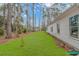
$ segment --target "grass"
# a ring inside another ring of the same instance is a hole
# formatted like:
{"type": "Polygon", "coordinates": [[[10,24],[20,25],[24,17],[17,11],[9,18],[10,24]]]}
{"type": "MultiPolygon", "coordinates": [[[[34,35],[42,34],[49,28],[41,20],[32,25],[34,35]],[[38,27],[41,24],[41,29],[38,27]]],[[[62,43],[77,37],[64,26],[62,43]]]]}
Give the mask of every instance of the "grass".
{"type": "Polygon", "coordinates": [[[6,43],[2,44],[0,44],[0,55],[3,56],[63,56],[67,55],[66,52],[67,51],[65,51],[61,48],[57,47],[54,41],[54,38],[53,38],[49,35],[47,33],[41,32],[36,32],[29,34],[21,38],[19,38],[15,40],[11,40],[6,43]],[[24,47],[20,47],[22,43],[21,41],[23,41],[21,39],[25,40],[24,41],[24,47]]]}

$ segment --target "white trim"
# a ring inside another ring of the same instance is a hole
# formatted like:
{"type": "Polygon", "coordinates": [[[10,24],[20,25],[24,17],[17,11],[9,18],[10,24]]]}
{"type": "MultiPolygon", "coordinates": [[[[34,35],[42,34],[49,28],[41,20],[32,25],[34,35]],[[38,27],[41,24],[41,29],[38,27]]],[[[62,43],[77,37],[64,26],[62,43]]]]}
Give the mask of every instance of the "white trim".
{"type": "Polygon", "coordinates": [[[79,16],[78,18],[78,39],[79,37],[79,16]]]}

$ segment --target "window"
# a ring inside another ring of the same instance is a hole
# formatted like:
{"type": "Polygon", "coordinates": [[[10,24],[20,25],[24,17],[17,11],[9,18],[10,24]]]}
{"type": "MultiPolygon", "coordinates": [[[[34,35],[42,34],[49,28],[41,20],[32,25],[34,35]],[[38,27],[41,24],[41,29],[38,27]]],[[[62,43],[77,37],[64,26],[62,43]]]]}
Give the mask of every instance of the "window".
{"type": "Polygon", "coordinates": [[[51,27],[51,32],[53,32],[53,27],[51,27]]]}
{"type": "Polygon", "coordinates": [[[75,38],[78,38],[78,19],[79,15],[74,15],[76,16],[71,17],[69,21],[71,22],[69,22],[70,24],[70,35],[75,38]]]}
{"type": "Polygon", "coordinates": [[[60,33],[59,23],[58,25],[57,23],[57,33],[60,33]]]}

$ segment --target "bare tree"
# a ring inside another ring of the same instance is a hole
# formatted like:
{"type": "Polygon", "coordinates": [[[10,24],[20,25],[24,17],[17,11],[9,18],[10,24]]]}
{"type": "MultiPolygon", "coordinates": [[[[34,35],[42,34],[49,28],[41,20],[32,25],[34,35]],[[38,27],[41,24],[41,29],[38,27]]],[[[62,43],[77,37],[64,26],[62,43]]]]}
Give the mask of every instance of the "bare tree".
{"type": "Polygon", "coordinates": [[[21,4],[19,2],[16,7],[16,18],[15,22],[16,28],[16,33],[22,33],[21,28],[21,23],[23,20],[22,21],[21,11],[22,13],[21,4]]]}
{"type": "Polygon", "coordinates": [[[11,24],[12,20],[12,17],[11,10],[12,12],[11,8],[11,4],[9,3],[5,4],[4,3],[4,8],[5,6],[4,11],[4,21],[5,33],[5,38],[11,38],[12,36],[11,24]]]}
{"type": "Polygon", "coordinates": [[[27,30],[26,28],[27,32],[30,31],[30,21],[29,10],[29,4],[27,2],[26,6],[26,10],[27,20],[26,22],[27,26],[27,30]]]}
{"type": "Polygon", "coordinates": [[[33,12],[32,10],[33,14],[32,12],[33,16],[32,14],[33,17],[32,20],[33,18],[33,32],[35,30],[34,26],[35,28],[34,24],[35,20],[35,15],[34,8],[35,4],[33,2],[32,7],[33,12]]]}

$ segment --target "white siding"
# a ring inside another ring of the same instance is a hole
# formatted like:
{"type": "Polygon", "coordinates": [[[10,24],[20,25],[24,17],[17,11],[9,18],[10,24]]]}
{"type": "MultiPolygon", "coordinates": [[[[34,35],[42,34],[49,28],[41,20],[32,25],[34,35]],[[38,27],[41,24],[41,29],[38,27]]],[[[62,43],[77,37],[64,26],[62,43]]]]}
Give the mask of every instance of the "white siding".
{"type": "Polygon", "coordinates": [[[60,20],[55,23],[49,26],[48,25],[48,29],[47,32],[55,36],[63,41],[64,41],[75,47],[79,49],[79,38],[77,39],[75,39],[70,36],[69,27],[69,17],[79,14],[79,10],[75,10],[75,11],[68,15],[62,19],[58,19],[60,20]],[[57,33],[57,25],[56,25],[58,22],[60,29],[60,33],[57,33]],[[53,27],[53,31],[52,33],[50,29],[52,25],[53,27]]]}

